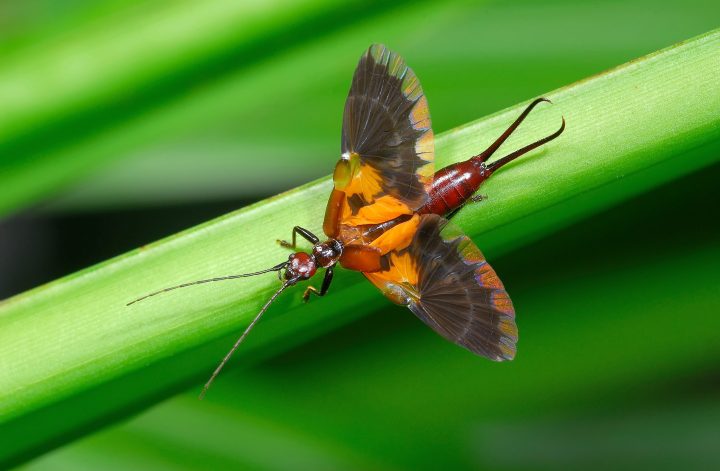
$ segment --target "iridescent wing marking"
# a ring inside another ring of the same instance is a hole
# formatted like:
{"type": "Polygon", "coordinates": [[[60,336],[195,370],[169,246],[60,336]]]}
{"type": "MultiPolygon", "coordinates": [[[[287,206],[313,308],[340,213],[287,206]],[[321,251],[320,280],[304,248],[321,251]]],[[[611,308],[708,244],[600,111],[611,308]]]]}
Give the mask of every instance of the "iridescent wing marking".
{"type": "Polygon", "coordinates": [[[365,273],[366,277],[394,302],[406,306],[424,322],[445,338],[475,353],[497,361],[513,359],[516,351],[517,331],[512,303],[501,282],[476,245],[466,236],[442,217],[435,215],[423,215],[411,243],[406,249],[388,252],[385,265],[390,266],[387,270],[374,273],[365,273]]]}
{"type": "Polygon", "coordinates": [[[344,224],[357,225],[384,222],[401,214],[410,214],[427,201],[426,185],[430,183],[433,172],[434,145],[428,106],[418,79],[402,58],[382,45],[372,45],[361,58],[355,72],[343,115],[342,154],[334,175],[335,188],[345,192],[346,200],[341,219],[344,224]]]}

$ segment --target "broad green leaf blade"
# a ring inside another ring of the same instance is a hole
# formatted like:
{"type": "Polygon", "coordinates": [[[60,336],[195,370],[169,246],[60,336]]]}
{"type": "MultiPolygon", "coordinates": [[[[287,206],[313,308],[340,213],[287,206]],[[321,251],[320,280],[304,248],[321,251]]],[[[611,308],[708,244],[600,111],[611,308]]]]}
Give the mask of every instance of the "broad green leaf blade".
{"type": "Polygon", "coordinates": [[[541,469],[584,468],[597,464],[597,469],[625,468],[629,461],[651,467],[705,469],[718,462],[720,451],[712,440],[718,411],[712,380],[720,348],[715,340],[718,327],[720,250],[714,242],[720,223],[704,218],[706,199],[720,197],[720,189],[712,185],[720,175],[720,164],[683,177],[492,262],[512,291],[519,316],[521,354],[511,363],[499,364],[485,361],[441,339],[403,308],[386,303],[378,312],[252,368],[222,375],[207,401],[196,401],[197,388],[145,411],[140,416],[74,443],[31,463],[29,470],[56,469],[101,459],[105,468],[126,469],[132,463],[163,461],[168,469],[216,468],[233,462],[238,468],[260,460],[265,469],[288,469],[279,450],[305,450],[298,458],[321,457],[335,469],[380,469],[380,462],[393,469],[497,469],[516,461],[527,463],[542,456],[551,463],[541,469]],[[372,465],[358,459],[358,455],[374,459],[372,465]],[[667,214],[672,214],[673,225],[667,225],[667,214]]]}

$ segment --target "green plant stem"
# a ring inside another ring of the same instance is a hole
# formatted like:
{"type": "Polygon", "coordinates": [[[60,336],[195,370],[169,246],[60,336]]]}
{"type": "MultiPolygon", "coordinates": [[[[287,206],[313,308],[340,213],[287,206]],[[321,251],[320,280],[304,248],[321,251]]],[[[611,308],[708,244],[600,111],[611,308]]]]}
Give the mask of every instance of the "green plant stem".
{"type": "MultiPolygon", "coordinates": [[[[330,182],[327,177],[0,303],[0,442],[0,461],[10,462],[89,428],[103,418],[121,416],[197,381],[211,370],[230,335],[242,330],[279,282],[271,275],[190,288],[127,307],[125,303],[149,291],[190,280],[257,270],[275,265],[288,254],[274,243],[297,224],[319,231],[330,182]]],[[[539,108],[500,151],[505,152],[556,130],[562,113],[568,122],[567,132],[556,141],[498,173],[480,190],[489,200],[463,208],[456,221],[492,257],[659,184],[717,161],[720,131],[720,33],[715,31],[547,95],[556,105],[539,108]]],[[[386,301],[357,274],[342,271],[328,298],[301,305],[301,288],[282,296],[234,359],[236,366],[270,355],[365,313],[386,301]]],[[[479,152],[501,132],[525,104],[515,107],[438,136],[438,168],[479,152]]]]}

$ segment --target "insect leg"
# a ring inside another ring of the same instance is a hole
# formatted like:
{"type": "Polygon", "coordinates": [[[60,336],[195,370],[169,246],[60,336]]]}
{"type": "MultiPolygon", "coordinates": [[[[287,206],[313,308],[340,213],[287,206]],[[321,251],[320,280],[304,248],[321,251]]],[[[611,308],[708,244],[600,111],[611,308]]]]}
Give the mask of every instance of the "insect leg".
{"type": "Polygon", "coordinates": [[[327,292],[329,288],[332,281],[333,275],[333,266],[331,266],[326,269],[325,274],[322,285],[320,291],[312,286],[308,287],[305,291],[303,297],[304,302],[308,301],[310,297],[310,294],[314,294],[318,296],[324,296],[327,292]]]}
{"type": "Polygon", "coordinates": [[[296,246],[296,238],[297,234],[299,234],[308,241],[314,245],[319,242],[319,238],[310,231],[299,226],[294,226],[292,234],[292,244],[284,240],[276,240],[281,246],[294,249],[296,246]]]}

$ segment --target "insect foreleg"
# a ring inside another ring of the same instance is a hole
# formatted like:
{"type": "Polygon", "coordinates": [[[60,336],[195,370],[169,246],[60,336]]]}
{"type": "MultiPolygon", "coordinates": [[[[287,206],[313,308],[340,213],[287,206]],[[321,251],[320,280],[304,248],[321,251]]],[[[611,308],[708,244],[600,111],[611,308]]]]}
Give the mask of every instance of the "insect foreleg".
{"type": "Polygon", "coordinates": [[[320,291],[312,286],[308,287],[305,291],[303,297],[304,302],[307,302],[309,299],[311,294],[314,294],[318,296],[324,296],[327,292],[329,288],[332,281],[333,275],[333,266],[331,266],[326,269],[322,285],[320,291]]]}
{"type": "Polygon", "coordinates": [[[303,228],[299,226],[294,226],[292,233],[292,244],[284,240],[276,240],[281,246],[294,249],[296,248],[296,237],[298,233],[305,239],[314,245],[320,242],[319,241],[318,237],[308,230],[303,228]]]}

